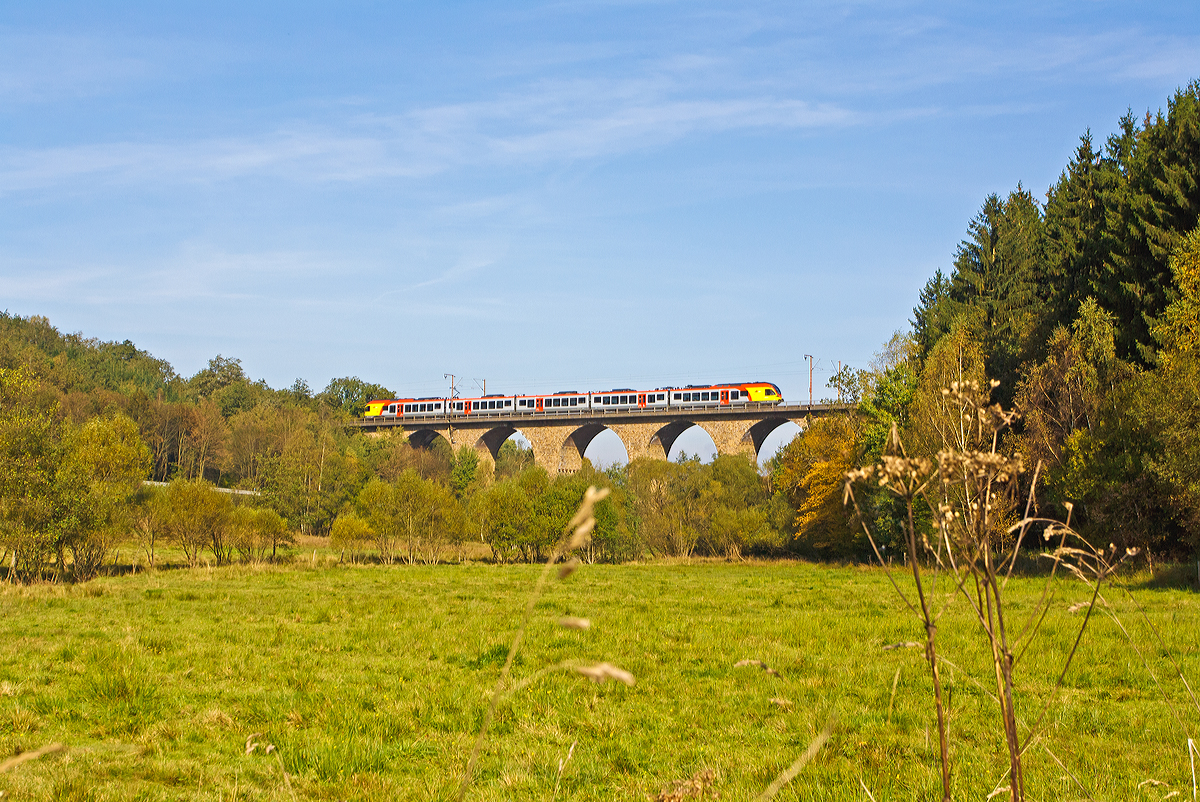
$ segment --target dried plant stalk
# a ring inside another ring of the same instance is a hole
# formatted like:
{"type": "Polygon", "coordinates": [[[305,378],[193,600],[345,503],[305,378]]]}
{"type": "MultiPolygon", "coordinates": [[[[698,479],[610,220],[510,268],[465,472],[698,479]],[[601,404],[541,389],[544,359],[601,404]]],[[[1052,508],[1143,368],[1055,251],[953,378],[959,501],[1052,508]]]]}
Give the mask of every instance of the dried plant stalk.
{"type": "MultiPolygon", "coordinates": [[[[596,522],[592,514],[596,504],[609,494],[609,488],[598,489],[590,485],[579,508],[567,525],[565,535],[549,556],[529,597],[500,674],[497,679],[479,732],[455,798],[461,802],[474,777],[474,773],[505,685],[510,675],[513,663],[523,641],[529,620],[542,594],[556,562],[567,552],[587,545],[596,522]]],[[[563,578],[569,575],[569,571],[559,575],[563,578]]]]}

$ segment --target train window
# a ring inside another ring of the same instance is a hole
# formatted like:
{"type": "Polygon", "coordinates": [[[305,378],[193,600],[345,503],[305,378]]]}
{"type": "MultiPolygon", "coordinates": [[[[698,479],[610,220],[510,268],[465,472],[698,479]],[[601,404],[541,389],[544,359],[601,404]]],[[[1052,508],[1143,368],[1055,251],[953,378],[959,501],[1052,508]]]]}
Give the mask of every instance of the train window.
{"type": "Polygon", "coordinates": [[[730,390],[730,400],[739,400],[739,390],[730,390]]]}
{"type": "Polygon", "coordinates": [[[710,392],[702,392],[701,395],[701,399],[702,401],[706,401],[710,400],[709,395],[710,397],[710,392]]]}
{"type": "Polygon", "coordinates": [[[494,401],[489,401],[488,403],[489,407],[487,408],[491,409],[495,409],[496,407],[496,402],[494,401]]]}
{"type": "Polygon", "coordinates": [[[577,399],[573,397],[569,399],[569,405],[572,406],[576,406],[577,404],[577,399]]]}
{"type": "Polygon", "coordinates": [[[435,404],[435,410],[441,410],[441,403],[439,402],[435,404]]]}
{"type": "Polygon", "coordinates": [[[419,412],[424,412],[428,411],[428,404],[423,403],[419,405],[419,412]]]}
{"type": "MultiPolygon", "coordinates": [[[[408,413],[412,411],[411,406],[412,405],[406,404],[403,407],[403,412],[408,413]]],[[[389,407],[389,411],[393,411],[394,413],[394,408],[389,407]]]]}

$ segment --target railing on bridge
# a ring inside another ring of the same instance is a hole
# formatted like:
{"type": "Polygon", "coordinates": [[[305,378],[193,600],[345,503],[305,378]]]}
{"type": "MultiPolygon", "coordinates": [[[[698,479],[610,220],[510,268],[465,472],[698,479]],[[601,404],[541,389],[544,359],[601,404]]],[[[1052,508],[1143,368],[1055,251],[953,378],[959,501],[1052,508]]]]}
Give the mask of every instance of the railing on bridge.
{"type": "Polygon", "coordinates": [[[419,413],[415,415],[390,417],[356,418],[351,420],[349,425],[361,427],[400,425],[404,424],[469,422],[484,419],[494,421],[513,421],[559,419],[614,418],[623,416],[674,417],[698,414],[734,414],[750,412],[785,415],[791,417],[811,413],[823,414],[854,409],[855,405],[834,403],[783,405],[755,402],[749,402],[744,404],[715,406],[674,406],[663,408],[606,409],[576,408],[566,409],[560,408],[536,412],[520,412],[493,410],[472,412],[458,415],[419,413]]]}

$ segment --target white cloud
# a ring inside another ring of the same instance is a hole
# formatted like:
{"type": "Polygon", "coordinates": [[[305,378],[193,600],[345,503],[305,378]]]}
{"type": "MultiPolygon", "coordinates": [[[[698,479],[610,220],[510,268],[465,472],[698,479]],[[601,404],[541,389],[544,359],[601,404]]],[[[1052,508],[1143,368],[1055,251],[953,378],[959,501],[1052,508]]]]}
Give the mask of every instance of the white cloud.
{"type": "Polygon", "coordinates": [[[270,176],[300,181],[360,181],[384,178],[416,178],[468,166],[548,165],[604,157],[666,144],[696,133],[758,128],[790,129],[852,125],[856,115],[836,105],[774,96],[708,97],[665,76],[648,79],[541,83],[491,100],[426,107],[395,115],[361,115],[323,125],[296,125],[259,135],[177,142],[118,142],[46,148],[0,148],[0,191],[7,193],[97,182],[104,184],[167,184],[183,182],[219,182],[251,176],[270,176]]]}

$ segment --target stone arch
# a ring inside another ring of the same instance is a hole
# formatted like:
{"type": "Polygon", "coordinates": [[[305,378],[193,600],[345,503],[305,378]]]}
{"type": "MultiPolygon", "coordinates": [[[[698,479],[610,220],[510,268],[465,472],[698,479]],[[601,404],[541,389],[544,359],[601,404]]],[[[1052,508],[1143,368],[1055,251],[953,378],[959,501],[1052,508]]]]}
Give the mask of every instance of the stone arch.
{"type": "Polygon", "coordinates": [[[473,444],[474,449],[478,452],[481,458],[489,458],[494,462],[502,445],[517,429],[509,425],[501,425],[485,431],[473,444]]]}
{"type": "Polygon", "coordinates": [[[590,442],[608,427],[598,423],[588,423],[577,428],[564,439],[559,449],[556,470],[561,473],[573,473],[581,469],[585,453],[590,442]]]}
{"type": "Polygon", "coordinates": [[[663,426],[656,431],[650,441],[652,456],[664,459],[668,459],[675,442],[681,434],[696,424],[687,420],[677,420],[663,426]],[[657,453],[657,449],[662,451],[661,457],[657,453]]]}
{"type": "Polygon", "coordinates": [[[770,434],[779,427],[790,422],[798,424],[802,430],[807,428],[807,418],[794,419],[783,416],[771,416],[757,422],[750,426],[743,437],[746,444],[752,446],[756,461],[760,456],[762,445],[770,434]]]}
{"type": "Polygon", "coordinates": [[[407,436],[409,444],[417,448],[427,449],[432,447],[435,442],[439,437],[445,439],[453,448],[453,445],[442,431],[434,429],[426,429],[422,428],[408,433],[407,436]]]}

